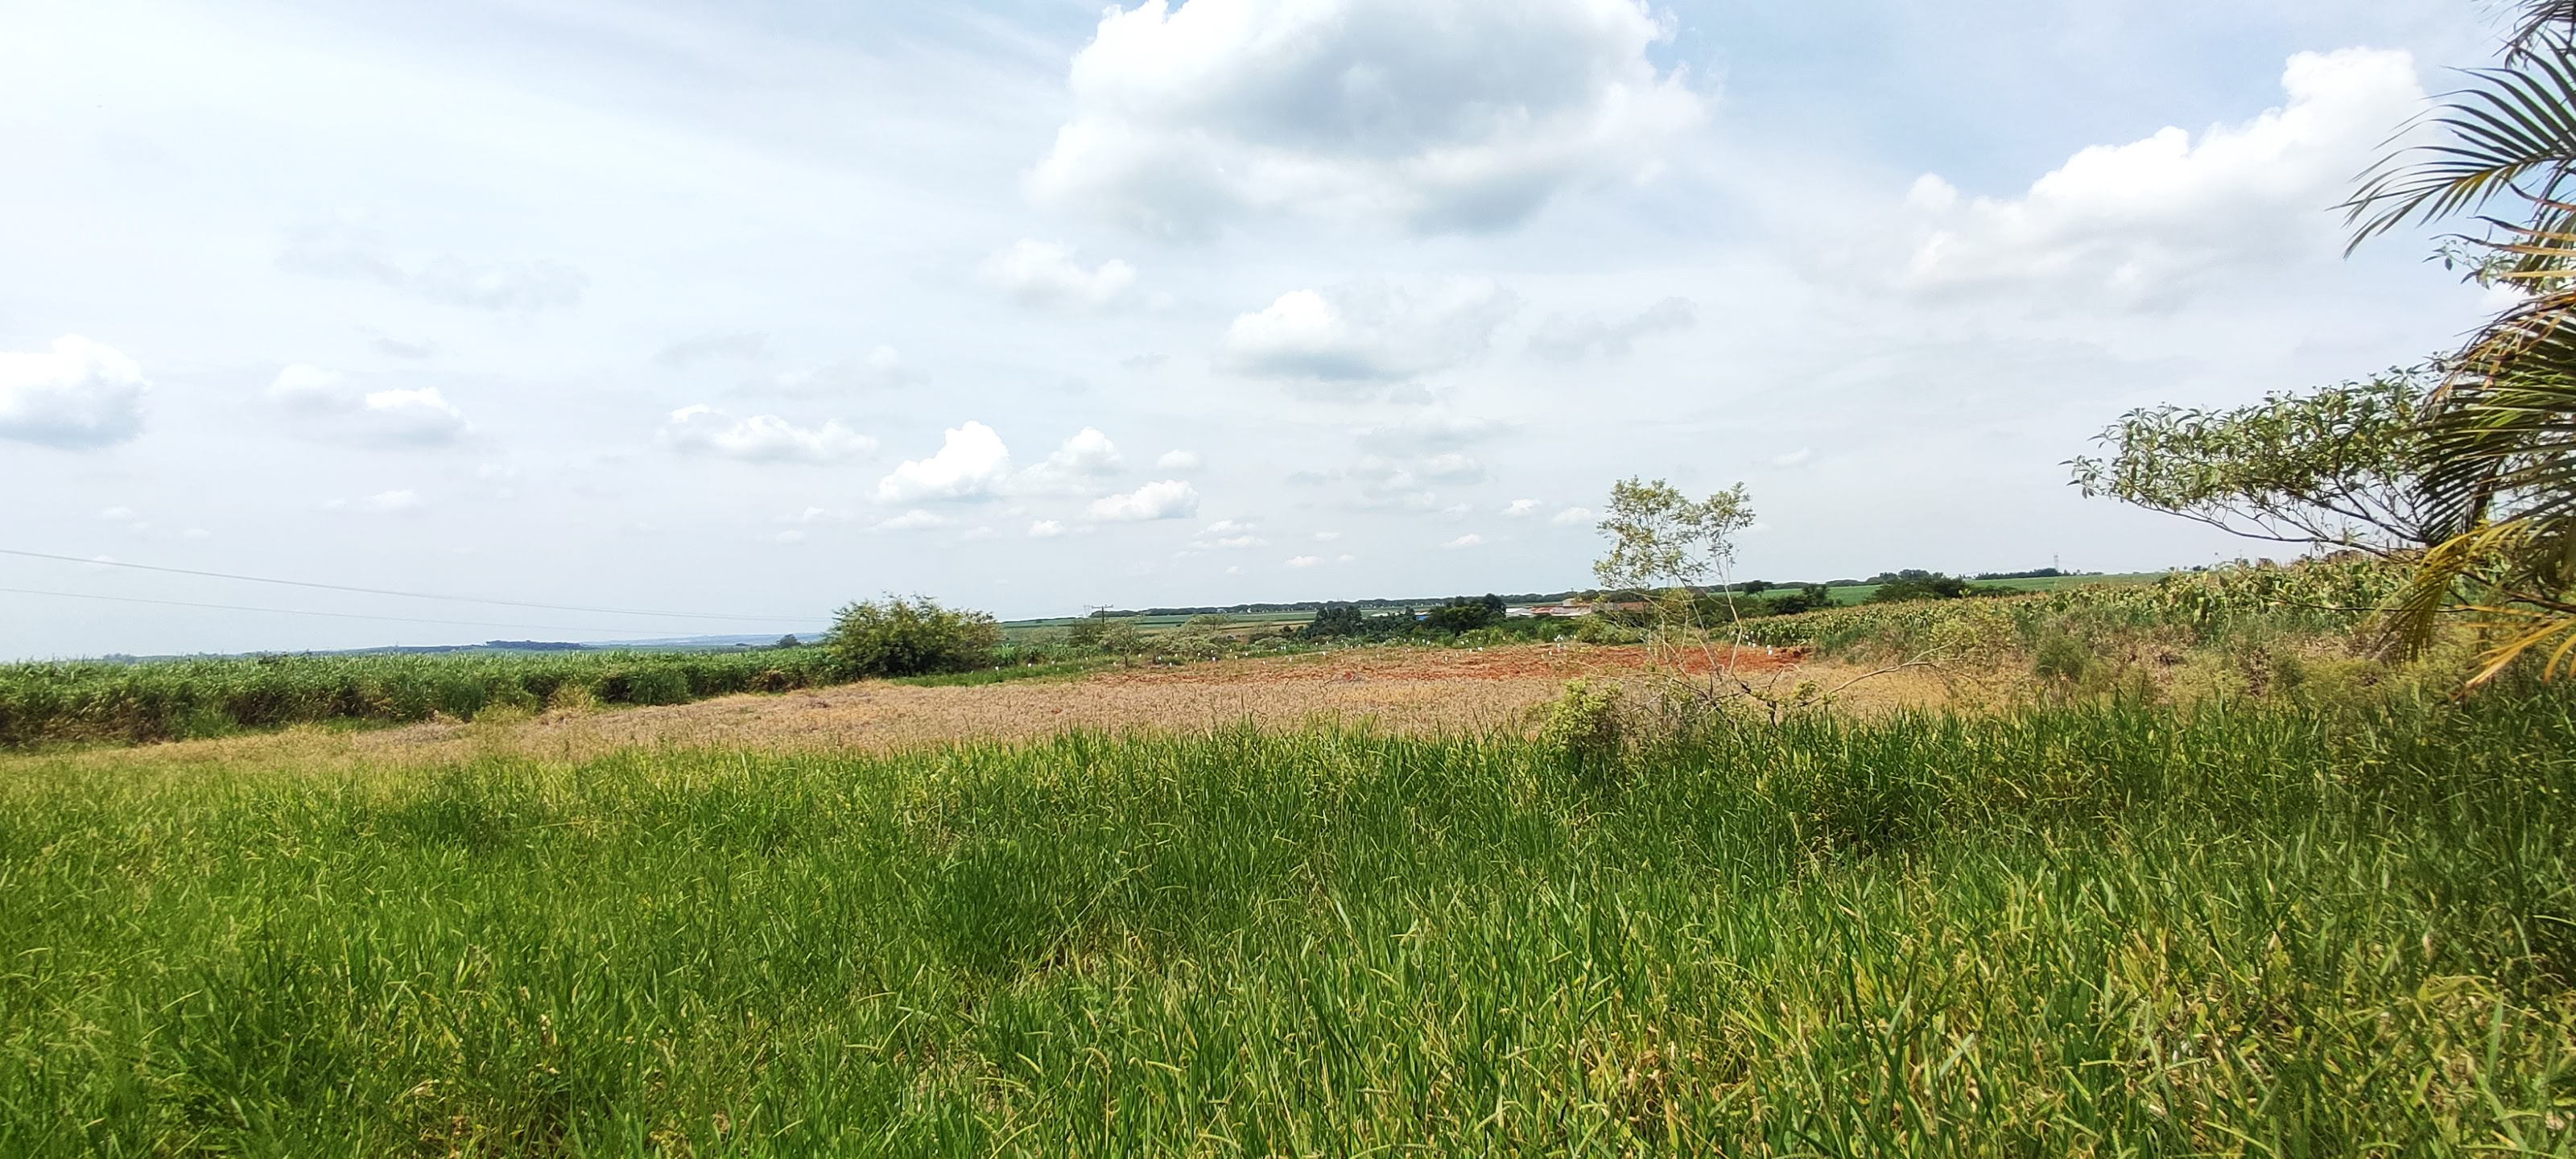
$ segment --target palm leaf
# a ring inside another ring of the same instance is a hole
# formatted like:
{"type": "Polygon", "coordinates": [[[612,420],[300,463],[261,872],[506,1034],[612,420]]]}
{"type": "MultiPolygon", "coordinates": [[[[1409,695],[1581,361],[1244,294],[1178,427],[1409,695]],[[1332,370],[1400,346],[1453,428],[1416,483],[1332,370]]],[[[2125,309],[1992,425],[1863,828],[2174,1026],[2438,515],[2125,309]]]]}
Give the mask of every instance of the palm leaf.
{"type": "Polygon", "coordinates": [[[2522,5],[2523,12],[2505,46],[2505,55],[2508,62],[2529,59],[2554,50],[2564,54],[2570,28],[2576,28],[2576,0],[2526,0],[2522,5]]]}
{"type": "MultiPolygon", "coordinates": [[[[2360,190],[2342,206],[2355,229],[2353,246],[2410,221],[2428,221],[2482,209],[2499,197],[2552,200],[2576,169],[2576,62],[2562,53],[2548,58],[2532,58],[2507,67],[2469,71],[2471,86],[2446,95],[2428,123],[2447,134],[2446,143],[2400,147],[2363,174],[2360,190]]],[[[2419,117],[2401,137],[2423,122],[2419,117]]]]}

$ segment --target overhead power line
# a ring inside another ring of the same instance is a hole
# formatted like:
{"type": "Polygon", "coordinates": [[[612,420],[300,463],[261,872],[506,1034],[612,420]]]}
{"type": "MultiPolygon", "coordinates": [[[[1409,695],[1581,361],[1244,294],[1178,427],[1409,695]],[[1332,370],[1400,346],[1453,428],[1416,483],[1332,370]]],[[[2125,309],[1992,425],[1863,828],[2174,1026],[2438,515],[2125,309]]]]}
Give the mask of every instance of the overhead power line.
{"type": "Polygon", "coordinates": [[[542,625],[387,616],[282,608],[190,602],[85,593],[63,592],[0,586],[0,593],[144,604],[190,608],[309,616],[360,620],[476,627],[579,632],[617,632],[624,629],[590,626],[542,625]]]}
{"type": "Polygon", "coordinates": [[[815,617],[728,615],[566,605],[401,591],[193,570],[0,548],[0,554],[65,562],[332,591],[501,606],[633,616],[768,623],[811,623],[815,617]]]}

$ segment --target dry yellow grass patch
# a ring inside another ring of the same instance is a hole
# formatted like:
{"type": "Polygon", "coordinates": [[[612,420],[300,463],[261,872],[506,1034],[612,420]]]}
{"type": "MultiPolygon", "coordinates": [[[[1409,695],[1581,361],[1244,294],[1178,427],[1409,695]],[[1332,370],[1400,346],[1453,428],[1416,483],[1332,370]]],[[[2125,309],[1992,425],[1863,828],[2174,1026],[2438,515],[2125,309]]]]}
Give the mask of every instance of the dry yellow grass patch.
{"type": "MultiPolygon", "coordinates": [[[[572,761],[629,748],[722,748],[767,751],[894,750],[961,741],[1029,739],[1069,730],[1193,732],[1246,723],[1273,730],[1322,724],[1420,734],[1525,733],[1568,678],[1613,679],[1644,689],[1644,658],[1637,649],[1530,647],[1462,651],[1389,648],[1100,673],[1079,680],[929,688],[870,682],[778,695],[740,695],[686,705],[550,712],[534,717],[494,712],[471,724],[439,723],[356,731],[302,727],[275,733],[30,759],[113,762],[122,768],[343,769],[409,768],[493,754],[572,761]]],[[[1942,703],[1948,693],[1937,676],[1910,672],[1868,680],[1842,693],[1840,707],[1863,714],[1942,703]]],[[[1780,655],[1744,659],[1755,683],[1786,691],[1805,678],[1833,688],[1863,670],[1780,655]]]]}

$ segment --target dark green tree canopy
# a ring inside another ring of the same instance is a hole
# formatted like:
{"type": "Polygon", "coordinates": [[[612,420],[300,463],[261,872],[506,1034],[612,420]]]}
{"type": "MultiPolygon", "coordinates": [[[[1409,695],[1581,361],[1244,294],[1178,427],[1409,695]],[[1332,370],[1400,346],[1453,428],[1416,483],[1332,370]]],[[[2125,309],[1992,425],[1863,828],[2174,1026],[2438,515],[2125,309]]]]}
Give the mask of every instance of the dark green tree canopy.
{"type": "Polygon", "coordinates": [[[2106,429],[2096,440],[2112,449],[2111,457],[2071,459],[2074,483],[2088,496],[2107,496],[2246,536],[2290,543],[2356,548],[2381,554],[2420,549],[2440,538],[2426,514],[2421,487],[2428,460],[2419,418],[2438,373],[2428,367],[2401,369],[2304,393],[2278,393],[2250,406],[2213,411],[2167,405],[2132,411],[2106,429]]]}
{"type": "Polygon", "coordinates": [[[1424,622],[1430,629],[1452,632],[1467,632],[1502,622],[1506,615],[1506,604],[1498,595],[1489,594],[1482,597],[1456,597],[1429,612],[1424,622]]]}

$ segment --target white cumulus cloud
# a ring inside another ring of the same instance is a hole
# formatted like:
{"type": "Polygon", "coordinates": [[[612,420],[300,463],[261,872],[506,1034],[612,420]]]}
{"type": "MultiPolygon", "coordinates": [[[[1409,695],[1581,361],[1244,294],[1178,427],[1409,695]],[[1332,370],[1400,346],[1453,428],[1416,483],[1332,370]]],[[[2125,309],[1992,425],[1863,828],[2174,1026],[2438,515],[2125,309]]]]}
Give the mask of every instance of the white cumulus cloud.
{"type": "Polygon", "coordinates": [[[1062,536],[1065,532],[1065,528],[1060,522],[1052,520],[1038,520],[1031,524],[1027,533],[1030,538],[1052,538],[1062,536]]]}
{"type": "Polygon", "coordinates": [[[818,427],[801,427],[775,415],[764,414],[738,419],[701,404],[672,412],[658,435],[664,444],[681,452],[714,455],[752,463],[829,463],[873,452],[875,441],[830,420],[818,427]]]}
{"type": "Polygon", "coordinates": [[[1560,525],[1572,525],[1589,523],[1595,520],[1596,513],[1587,507],[1571,506],[1562,510],[1552,517],[1551,522],[1560,525]]]}
{"type": "Polygon", "coordinates": [[[1023,471],[1015,481],[1016,489],[1032,492],[1060,492],[1081,487],[1085,482],[1116,473],[1124,464],[1123,458],[1113,442],[1099,429],[1087,427],[1070,438],[1043,462],[1023,471]]]}
{"type": "Polygon", "coordinates": [[[992,495],[1008,482],[1010,475],[1009,451],[994,429],[972,420],[959,427],[946,430],[941,450],[927,459],[905,461],[878,483],[876,494],[880,502],[895,503],[983,498],[992,495]]]}
{"type": "Polygon", "coordinates": [[[1194,471],[1201,466],[1200,456],[1193,452],[1175,449],[1166,452],[1157,458],[1156,465],[1157,469],[1169,472],[1185,472],[1194,471]]]}
{"type": "Polygon", "coordinates": [[[2273,263],[2303,254],[2332,255],[2339,237],[2334,205],[2347,195],[2353,175],[2379,155],[2391,129],[2422,109],[2424,95],[2408,52],[2356,48],[2290,57],[2282,77],[2287,102],[2240,124],[2214,126],[2199,136],[2170,126],[2141,141],[2083,149],[2016,198],[1966,198],[1936,174],[1918,179],[1906,200],[1919,232],[1900,280],[1909,289],[1929,293],[2004,285],[2053,288],[2129,302],[2151,302],[2175,293],[2196,276],[2223,266],[2273,263]]]}
{"type": "Polygon", "coordinates": [[[1215,522],[1202,530],[1199,537],[1190,544],[1196,550],[1239,550],[1268,546],[1268,541],[1256,533],[1256,525],[1245,521],[1228,519],[1215,522]]]}
{"type": "Polygon", "coordinates": [[[1442,544],[1442,548],[1455,549],[1469,548],[1482,545],[1485,541],[1479,534],[1470,533],[1461,535],[1442,544]]]}
{"type": "Polygon", "coordinates": [[[1220,360],[1236,372],[1303,382],[1323,393],[1352,395],[1463,364],[1485,351],[1494,329],[1519,309],[1518,297],[1487,280],[1459,279],[1419,292],[1392,285],[1353,284],[1323,291],[1304,289],[1287,292],[1261,311],[1239,315],[1228,328],[1220,360]]]}
{"type": "Polygon", "coordinates": [[[137,362],[113,349],[78,335],[65,335],[52,342],[48,350],[32,352],[0,351],[0,438],[70,449],[100,447],[133,439],[142,429],[142,399],[149,386],[137,362]]]}
{"type": "Polygon", "coordinates": [[[1111,259],[1087,269],[1075,259],[1072,249],[1055,243],[1024,240],[989,257],[983,267],[984,278],[1025,305],[1099,308],[1118,303],[1135,285],[1138,271],[1126,261],[1111,259]]]}
{"type": "Polygon", "coordinates": [[[1536,499],[1516,499],[1502,509],[1500,514],[1507,518],[1523,518],[1536,514],[1540,504],[1536,499]]]}
{"type": "Polygon", "coordinates": [[[434,444],[453,441],[470,429],[461,412],[434,387],[372,391],[362,396],[362,429],[376,440],[399,443],[434,444]]]}
{"type": "Polygon", "coordinates": [[[435,387],[368,390],[333,370],[296,363],[283,368],[263,393],[270,401],[293,414],[310,435],[323,438],[402,446],[431,446],[453,443],[472,430],[464,415],[435,387]]]}
{"type": "Polygon", "coordinates": [[[1420,231],[1485,230],[1511,227],[1569,188],[1647,177],[1672,141],[1702,121],[1704,104],[1676,75],[1657,70],[1646,53],[1672,31],[1638,0],[1192,0],[1147,0],[1134,8],[1112,7],[1072,65],[1070,83],[1077,111],[1028,180],[1040,201],[1074,206],[1147,233],[1194,238],[1245,212],[1285,211],[1384,222],[1420,231]]]}
{"type": "Polygon", "coordinates": [[[1288,559],[1285,565],[1291,568],[1311,568],[1323,562],[1320,557],[1309,555],[1302,555],[1288,559]]]}
{"type": "Polygon", "coordinates": [[[1190,484],[1177,480],[1165,480],[1146,484],[1132,492],[1107,496],[1092,503],[1088,509],[1091,519],[1106,522],[1124,522],[1187,518],[1197,515],[1200,501],[1199,495],[1190,484]]]}

